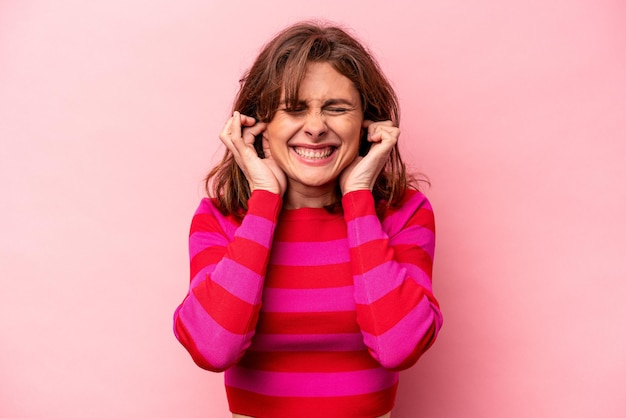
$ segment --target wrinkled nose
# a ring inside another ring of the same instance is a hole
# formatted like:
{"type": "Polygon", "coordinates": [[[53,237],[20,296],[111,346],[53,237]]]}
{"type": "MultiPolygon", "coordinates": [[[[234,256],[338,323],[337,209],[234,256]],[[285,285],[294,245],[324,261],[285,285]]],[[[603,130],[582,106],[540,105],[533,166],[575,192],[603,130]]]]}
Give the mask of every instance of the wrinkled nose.
{"type": "Polygon", "coordinates": [[[326,123],[324,116],[320,110],[313,110],[308,112],[306,118],[304,126],[304,130],[307,135],[312,139],[318,139],[324,136],[328,129],[326,123]]]}

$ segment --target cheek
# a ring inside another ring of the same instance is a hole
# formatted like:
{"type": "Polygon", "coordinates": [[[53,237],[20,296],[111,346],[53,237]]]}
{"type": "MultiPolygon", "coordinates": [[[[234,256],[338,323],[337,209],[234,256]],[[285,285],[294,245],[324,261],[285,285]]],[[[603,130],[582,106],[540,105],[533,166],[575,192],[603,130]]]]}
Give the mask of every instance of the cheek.
{"type": "Polygon", "coordinates": [[[335,132],[340,133],[340,135],[346,144],[352,147],[358,148],[363,133],[362,122],[356,123],[344,124],[341,126],[337,126],[335,132]]]}
{"type": "Polygon", "coordinates": [[[299,126],[292,121],[281,119],[276,119],[276,118],[268,123],[265,133],[267,138],[270,140],[270,144],[273,142],[285,142],[293,136],[298,130],[299,126]]]}
{"type": "Polygon", "coordinates": [[[359,154],[359,149],[361,141],[361,137],[363,132],[360,127],[352,127],[343,130],[340,134],[342,139],[343,144],[342,148],[346,162],[351,163],[359,154]]]}

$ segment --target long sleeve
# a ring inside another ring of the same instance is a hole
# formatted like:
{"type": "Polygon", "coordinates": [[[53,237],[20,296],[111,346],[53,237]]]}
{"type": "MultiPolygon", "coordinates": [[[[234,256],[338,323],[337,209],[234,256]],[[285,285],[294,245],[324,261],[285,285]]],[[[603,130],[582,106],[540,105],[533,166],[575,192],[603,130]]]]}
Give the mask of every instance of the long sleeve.
{"type": "Polygon", "coordinates": [[[190,262],[190,283],[189,292],[174,314],[174,334],[191,355],[196,364],[203,368],[214,371],[223,371],[238,361],[250,345],[254,334],[260,311],[264,282],[275,228],[282,203],[280,196],[264,191],[254,191],[248,202],[248,211],[239,225],[231,218],[221,214],[208,198],[202,201],[192,220],[189,240],[190,262]]]}
{"type": "Polygon", "coordinates": [[[354,279],[354,292],[357,320],[370,354],[384,367],[399,370],[412,366],[433,343],[442,324],[442,318],[438,303],[432,293],[432,268],[435,240],[434,219],[432,209],[426,198],[418,192],[410,192],[400,208],[387,213],[381,222],[376,215],[374,200],[370,191],[355,191],[345,195],[342,201],[348,232],[348,242],[354,279]]]}

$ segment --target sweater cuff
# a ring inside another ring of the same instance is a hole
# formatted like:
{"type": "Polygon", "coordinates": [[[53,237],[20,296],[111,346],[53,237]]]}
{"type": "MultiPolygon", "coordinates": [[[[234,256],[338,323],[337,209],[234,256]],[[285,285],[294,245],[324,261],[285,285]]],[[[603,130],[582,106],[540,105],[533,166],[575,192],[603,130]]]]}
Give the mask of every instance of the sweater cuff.
{"type": "Polygon", "coordinates": [[[344,217],[347,222],[357,218],[372,215],[376,216],[376,211],[374,199],[371,191],[367,190],[355,190],[357,191],[349,192],[342,197],[342,204],[344,211],[344,217]]]}
{"type": "Polygon", "coordinates": [[[248,209],[247,214],[250,214],[264,218],[276,223],[277,219],[282,207],[282,199],[280,195],[264,190],[254,190],[252,193],[248,201],[248,209]]]}

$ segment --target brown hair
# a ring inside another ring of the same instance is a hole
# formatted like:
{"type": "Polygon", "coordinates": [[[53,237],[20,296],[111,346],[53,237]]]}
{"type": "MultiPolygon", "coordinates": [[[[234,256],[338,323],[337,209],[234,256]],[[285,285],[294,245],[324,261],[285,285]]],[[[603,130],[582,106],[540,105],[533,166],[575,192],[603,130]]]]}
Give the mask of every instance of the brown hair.
{"type": "MultiPolygon", "coordinates": [[[[293,107],[297,106],[299,86],[305,75],[307,64],[311,62],[328,62],[337,71],[352,81],[360,96],[365,119],[375,121],[391,120],[395,126],[399,126],[399,110],[397,96],[372,55],[353,37],[341,28],[313,22],[302,22],[286,28],[265,45],[252,66],[240,81],[240,89],[232,109],[263,122],[269,122],[277,111],[283,90],[286,106],[293,107]]],[[[205,184],[208,193],[215,196],[221,211],[243,217],[247,207],[250,191],[246,178],[234,159],[233,155],[227,150],[222,160],[206,177],[205,184]]],[[[383,202],[389,207],[401,202],[409,185],[414,186],[412,178],[407,177],[405,165],[401,159],[397,143],[392,151],[386,164],[376,181],[372,193],[377,204],[383,202]]],[[[371,145],[367,140],[367,131],[364,130],[360,143],[359,155],[365,155],[371,145]]],[[[255,142],[255,147],[260,157],[264,158],[259,136],[255,142]]],[[[337,186],[337,204],[341,197],[341,192],[337,186]]]]}

